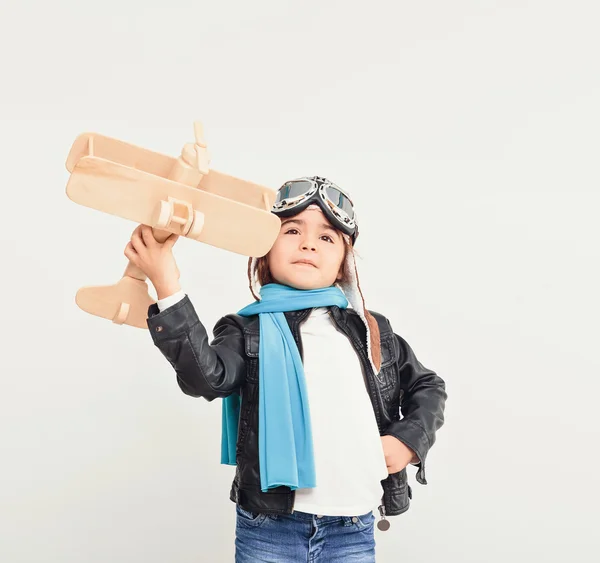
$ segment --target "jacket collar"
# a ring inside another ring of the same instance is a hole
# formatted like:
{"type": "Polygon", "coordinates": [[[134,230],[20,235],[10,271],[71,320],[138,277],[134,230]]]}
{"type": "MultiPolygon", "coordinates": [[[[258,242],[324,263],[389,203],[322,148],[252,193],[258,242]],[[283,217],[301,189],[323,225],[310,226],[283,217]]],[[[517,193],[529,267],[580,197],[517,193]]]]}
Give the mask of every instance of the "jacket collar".
{"type": "Polygon", "coordinates": [[[283,312],[290,325],[295,327],[303,321],[309,316],[313,309],[312,307],[307,309],[302,309],[302,310],[283,312]]]}
{"type": "MultiPolygon", "coordinates": [[[[308,309],[286,312],[284,314],[290,324],[295,327],[307,318],[313,310],[313,308],[308,308],[308,309]]],[[[332,305],[327,308],[329,308],[336,322],[345,326],[347,325],[347,315],[346,311],[335,305],[332,305]]]]}

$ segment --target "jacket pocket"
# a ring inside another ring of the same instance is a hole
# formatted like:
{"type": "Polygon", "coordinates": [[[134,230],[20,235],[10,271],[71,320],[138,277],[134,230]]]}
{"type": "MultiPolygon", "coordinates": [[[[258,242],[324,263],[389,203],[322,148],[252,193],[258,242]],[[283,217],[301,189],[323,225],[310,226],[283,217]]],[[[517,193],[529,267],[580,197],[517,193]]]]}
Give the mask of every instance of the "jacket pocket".
{"type": "Polygon", "coordinates": [[[255,381],[258,379],[259,343],[259,333],[254,331],[246,331],[245,329],[244,333],[245,349],[245,353],[249,360],[248,362],[247,379],[255,381]]]}
{"type": "MultiPolygon", "coordinates": [[[[389,409],[392,403],[399,403],[398,396],[400,389],[398,370],[399,349],[393,335],[382,336],[381,341],[381,358],[382,362],[380,372],[377,378],[381,393],[386,409],[389,409]]],[[[393,420],[395,413],[393,413],[390,420],[393,420]]]]}
{"type": "Polygon", "coordinates": [[[399,357],[399,349],[397,345],[393,334],[389,334],[391,335],[382,336],[380,341],[381,343],[381,361],[382,359],[381,368],[382,370],[391,366],[397,362],[399,357]]]}

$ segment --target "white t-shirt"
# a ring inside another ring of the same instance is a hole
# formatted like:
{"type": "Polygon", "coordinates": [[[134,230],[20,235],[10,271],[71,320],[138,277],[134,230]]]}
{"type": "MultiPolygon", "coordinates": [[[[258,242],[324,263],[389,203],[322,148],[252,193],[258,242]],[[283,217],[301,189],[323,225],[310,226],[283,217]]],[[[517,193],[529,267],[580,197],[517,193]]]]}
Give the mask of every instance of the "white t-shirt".
{"type": "MultiPolygon", "coordinates": [[[[304,366],[312,428],[316,476],[316,488],[296,489],[294,510],[320,515],[339,516],[350,516],[364,514],[380,506],[383,493],[381,483],[388,475],[382,444],[358,355],[345,335],[337,330],[326,308],[316,308],[300,327],[304,360],[304,366]]],[[[183,291],[158,302],[159,309],[163,310],[184,296],[183,291]]]]}
{"type": "Polygon", "coordinates": [[[366,386],[359,358],[347,336],[337,330],[326,308],[316,308],[300,327],[303,348],[304,366],[313,434],[313,443],[316,471],[316,488],[296,490],[294,509],[318,515],[347,516],[364,514],[378,507],[384,492],[380,481],[389,476],[375,416],[366,386]]]}

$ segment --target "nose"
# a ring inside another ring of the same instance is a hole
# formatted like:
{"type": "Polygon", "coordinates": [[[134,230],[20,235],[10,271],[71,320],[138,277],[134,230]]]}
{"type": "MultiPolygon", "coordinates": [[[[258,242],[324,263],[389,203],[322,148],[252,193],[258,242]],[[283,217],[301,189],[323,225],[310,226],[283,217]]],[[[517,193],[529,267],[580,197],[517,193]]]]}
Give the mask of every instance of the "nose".
{"type": "Polygon", "coordinates": [[[314,233],[308,231],[303,234],[300,245],[302,251],[317,252],[317,242],[318,236],[314,233]]]}
{"type": "Polygon", "coordinates": [[[301,247],[302,249],[303,250],[308,251],[312,251],[312,252],[316,251],[316,246],[313,244],[303,243],[301,247]]]}

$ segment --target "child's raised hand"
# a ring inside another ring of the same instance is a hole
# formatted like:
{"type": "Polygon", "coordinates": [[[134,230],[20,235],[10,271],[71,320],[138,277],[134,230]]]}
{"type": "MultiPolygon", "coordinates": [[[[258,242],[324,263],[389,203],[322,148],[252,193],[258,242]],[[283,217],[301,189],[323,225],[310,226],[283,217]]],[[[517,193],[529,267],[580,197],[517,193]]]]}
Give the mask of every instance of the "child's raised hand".
{"type": "Polygon", "coordinates": [[[402,470],[411,462],[417,463],[418,459],[414,451],[404,444],[404,443],[393,436],[382,436],[381,439],[387,467],[389,474],[396,473],[402,470]]]}
{"type": "Polygon", "coordinates": [[[180,236],[172,233],[163,243],[157,241],[153,234],[151,227],[142,224],[135,229],[124,251],[125,256],[147,276],[154,286],[160,299],[174,293],[180,289],[179,284],[180,273],[172,252],[172,248],[180,236]]]}

